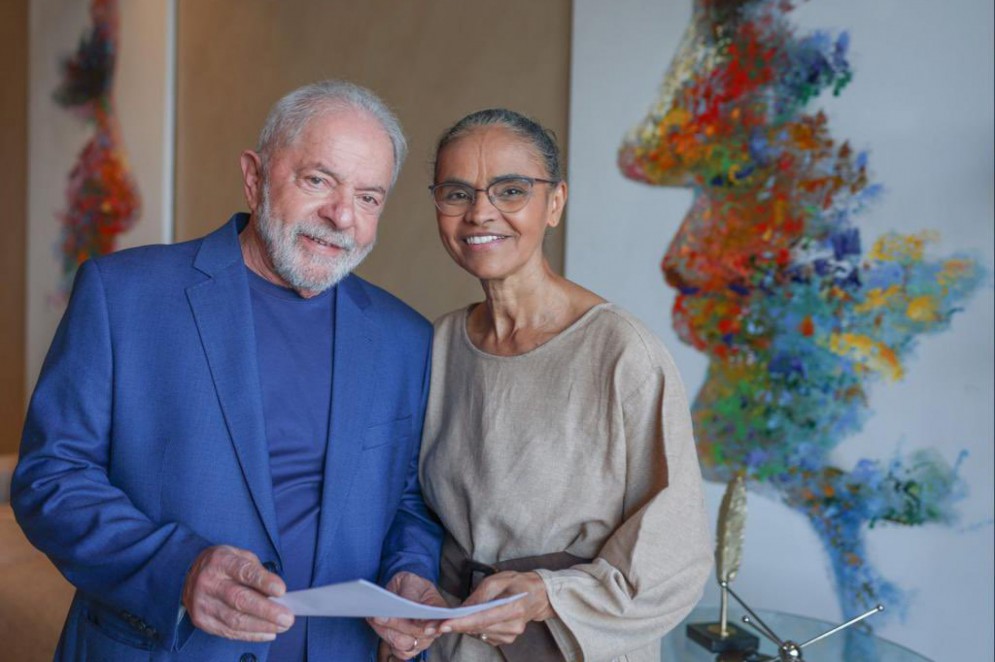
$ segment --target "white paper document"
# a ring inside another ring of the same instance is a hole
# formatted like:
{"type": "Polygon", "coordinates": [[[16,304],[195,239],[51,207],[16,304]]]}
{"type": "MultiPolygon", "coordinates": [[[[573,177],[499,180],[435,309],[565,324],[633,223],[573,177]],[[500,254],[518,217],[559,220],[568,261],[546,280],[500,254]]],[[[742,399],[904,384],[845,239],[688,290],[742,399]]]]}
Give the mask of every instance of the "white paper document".
{"type": "Polygon", "coordinates": [[[289,592],[282,597],[271,599],[290,608],[297,616],[370,617],[425,619],[444,619],[461,617],[509,603],[523,597],[524,593],[472,606],[453,608],[434,607],[417,603],[406,599],[365,580],[356,580],[315,588],[289,592]]]}

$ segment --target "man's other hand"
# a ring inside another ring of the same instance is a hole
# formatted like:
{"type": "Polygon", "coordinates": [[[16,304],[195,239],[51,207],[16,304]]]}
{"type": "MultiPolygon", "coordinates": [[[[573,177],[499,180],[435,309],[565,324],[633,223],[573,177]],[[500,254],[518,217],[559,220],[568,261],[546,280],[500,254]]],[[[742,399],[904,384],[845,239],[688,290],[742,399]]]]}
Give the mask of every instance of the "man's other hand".
{"type": "MultiPolygon", "coordinates": [[[[380,659],[388,659],[409,660],[428,648],[438,636],[438,621],[394,618],[375,618],[367,620],[370,625],[384,641],[390,652],[384,651],[381,646],[380,659]]],[[[434,584],[412,572],[399,572],[386,584],[386,589],[409,600],[431,606],[444,607],[448,606],[434,584]]]]}
{"type": "Polygon", "coordinates": [[[287,588],[279,576],[266,570],[255,555],[248,551],[224,545],[207,548],[197,557],[188,573],[184,587],[182,602],[193,624],[207,633],[231,639],[256,642],[273,641],[278,633],[284,632],[294,623],[294,616],[289,609],[267,598],[283,596],[287,588]]]}

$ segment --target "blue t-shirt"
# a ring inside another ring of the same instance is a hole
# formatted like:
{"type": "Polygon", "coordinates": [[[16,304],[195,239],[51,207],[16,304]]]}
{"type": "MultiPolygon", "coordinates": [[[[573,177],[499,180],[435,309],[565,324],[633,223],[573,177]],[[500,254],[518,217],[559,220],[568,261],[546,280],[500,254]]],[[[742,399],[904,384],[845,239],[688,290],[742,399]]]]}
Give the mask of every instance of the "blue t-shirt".
{"type": "MultiPolygon", "coordinates": [[[[247,268],[249,280],[257,348],[257,356],[274,497],[280,537],[284,580],[289,591],[311,587],[328,437],[332,379],[332,354],[336,287],[308,299],[302,298],[294,291],[268,282],[247,268]]],[[[288,632],[278,635],[271,647],[269,658],[277,662],[305,660],[307,619],[299,618],[288,632]]]]}

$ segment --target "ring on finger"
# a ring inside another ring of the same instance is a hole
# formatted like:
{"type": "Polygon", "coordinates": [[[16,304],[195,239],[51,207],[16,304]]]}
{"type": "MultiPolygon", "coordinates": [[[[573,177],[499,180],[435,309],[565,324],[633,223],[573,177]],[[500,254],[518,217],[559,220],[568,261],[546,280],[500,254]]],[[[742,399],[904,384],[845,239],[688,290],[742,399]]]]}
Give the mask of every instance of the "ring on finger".
{"type": "Polygon", "coordinates": [[[480,640],[484,642],[488,642],[488,638],[486,634],[485,633],[481,633],[479,636],[480,640]]]}
{"type": "Polygon", "coordinates": [[[408,652],[416,650],[418,648],[419,642],[417,638],[414,638],[413,643],[409,649],[408,648],[408,652]]]}

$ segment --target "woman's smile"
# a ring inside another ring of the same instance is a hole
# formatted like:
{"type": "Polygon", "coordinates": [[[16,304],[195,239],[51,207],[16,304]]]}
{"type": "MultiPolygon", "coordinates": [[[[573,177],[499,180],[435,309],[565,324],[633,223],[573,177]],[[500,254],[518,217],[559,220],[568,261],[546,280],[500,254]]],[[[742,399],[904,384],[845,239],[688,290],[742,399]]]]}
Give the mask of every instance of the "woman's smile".
{"type": "Polygon", "coordinates": [[[470,235],[462,238],[462,241],[473,249],[481,249],[492,246],[505,240],[511,237],[507,235],[491,234],[479,234],[477,235],[470,235]]]}

